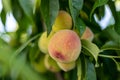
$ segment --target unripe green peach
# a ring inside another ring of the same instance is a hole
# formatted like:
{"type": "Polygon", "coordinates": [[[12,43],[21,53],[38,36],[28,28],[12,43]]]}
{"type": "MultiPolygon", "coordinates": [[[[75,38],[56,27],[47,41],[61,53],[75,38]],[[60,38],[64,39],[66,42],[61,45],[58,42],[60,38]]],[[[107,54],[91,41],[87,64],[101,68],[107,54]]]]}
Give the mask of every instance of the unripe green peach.
{"type": "Polygon", "coordinates": [[[45,57],[44,61],[45,65],[45,66],[48,70],[52,72],[56,72],[60,71],[60,69],[55,60],[54,60],[47,54],[45,57]]]}
{"type": "Polygon", "coordinates": [[[75,68],[75,62],[67,63],[63,63],[57,62],[58,66],[64,71],[66,72],[71,70],[75,68]]]}
{"type": "Polygon", "coordinates": [[[80,54],[81,50],[81,42],[79,36],[74,31],[70,30],[61,30],[57,32],[51,37],[51,38],[48,45],[48,50],[51,57],[56,61],[64,63],[69,63],[75,61],[76,61],[76,60],[80,54]]]}
{"type": "Polygon", "coordinates": [[[61,10],[60,12],[59,10],[58,16],[57,16],[53,25],[52,30],[56,32],[59,30],[66,29],[71,29],[72,27],[72,19],[70,15],[70,14],[65,11],[61,10]]]}
{"type": "Polygon", "coordinates": [[[41,59],[37,62],[33,61],[32,60],[31,64],[34,69],[38,72],[43,73],[47,72],[47,69],[44,64],[44,56],[39,58],[41,59]]]}
{"type": "Polygon", "coordinates": [[[39,39],[38,44],[40,51],[47,54],[48,52],[48,44],[50,39],[53,34],[52,30],[50,34],[47,38],[47,31],[45,31],[45,33],[44,31],[39,39]]]}
{"type": "Polygon", "coordinates": [[[89,27],[86,27],[86,29],[81,37],[81,39],[85,39],[91,41],[93,40],[94,36],[94,35],[92,31],[89,27]]]}

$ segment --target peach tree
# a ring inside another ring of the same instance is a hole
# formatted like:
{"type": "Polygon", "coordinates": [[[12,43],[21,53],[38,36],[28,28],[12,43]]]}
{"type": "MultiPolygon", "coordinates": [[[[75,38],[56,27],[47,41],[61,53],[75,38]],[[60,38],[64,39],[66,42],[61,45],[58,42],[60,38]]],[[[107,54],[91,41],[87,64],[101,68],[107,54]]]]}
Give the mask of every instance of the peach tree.
{"type": "Polygon", "coordinates": [[[0,80],[119,80],[120,78],[120,0],[0,0],[1,2],[0,18],[1,22],[0,27],[3,27],[3,31],[0,31],[0,80]],[[15,27],[14,31],[9,31],[7,25],[6,27],[7,21],[7,16],[12,15],[15,20],[15,27]],[[111,14],[110,18],[108,14],[111,14]]]}

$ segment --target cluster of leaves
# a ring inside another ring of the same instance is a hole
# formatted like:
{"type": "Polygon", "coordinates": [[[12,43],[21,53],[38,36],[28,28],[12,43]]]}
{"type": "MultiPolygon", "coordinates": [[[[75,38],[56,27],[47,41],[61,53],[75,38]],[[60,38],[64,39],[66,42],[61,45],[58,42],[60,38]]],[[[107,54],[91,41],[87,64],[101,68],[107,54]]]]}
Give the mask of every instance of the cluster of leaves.
{"type": "Polygon", "coordinates": [[[119,30],[120,20],[120,12],[116,11],[115,6],[115,1],[109,0],[2,0],[3,8],[0,14],[1,19],[3,24],[5,25],[6,21],[6,15],[10,13],[12,13],[17,22],[18,27],[17,31],[13,32],[7,32],[6,29],[4,33],[0,33],[0,79],[11,80],[9,79],[22,80],[54,80],[59,79],[60,76],[66,80],[115,80],[113,79],[119,80],[120,76],[120,59],[119,61],[120,55],[120,28],[119,30]],[[73,27],[77,30],[80,35],[82,35],[84,31],[86,26],[89,26],[92,30],[93,31],[95,36],[93,42],[90,42],[86,40],[81,40],[82,44],[82,51],[77,62],[77,67],[73,70],[66,72],[61,71],[58,77],[58,73],[56,73],[48,72],[43,74],[36,71],[33,68],[30,64],[31,61],[37,61],[38,57],[35,56],[41,53],[38,47],[37,43],[41,33],[47,30],[48,34],[51,32],[52,26],[54,22],[59,10],[64,10],[68,12],[69,12],[72,17],[73,21],[73,27]],[[114,18],[115,22],[113,25],[109,25],[106,29],[102,30],[101,31],[101,26],[96,22],[93,15],[96,14],[100,20],[104,17],[105,13],[104,11],[105,7],[105,5],[108,5],[111,11],[114,18]],[[10,36],[10,40],[6,42],[5,38],[6,36],[10,36]]]}

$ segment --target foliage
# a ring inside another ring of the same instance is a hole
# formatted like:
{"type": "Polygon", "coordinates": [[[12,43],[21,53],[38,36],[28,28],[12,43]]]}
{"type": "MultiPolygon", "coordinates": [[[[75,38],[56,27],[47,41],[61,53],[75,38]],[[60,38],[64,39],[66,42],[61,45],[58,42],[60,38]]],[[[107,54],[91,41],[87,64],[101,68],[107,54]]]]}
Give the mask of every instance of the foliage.
{"type": "Polygon", "coordinates": [[[11,32],[6,31],[6,27],[4,26],[4,32],[0,32],[0,80],[115,80],[113,79],[118,80],[120,79],[120,28],[120,11],[118,11],[117,12],[115,3],[120,0],[114,0],[116,1],[110,0],[2,0],[2,4],[3,6],[0,16],[2,22],[5,26],[6,22],[6,15],[12,13],[17,22],[16,26],[19,28],[15,31],[11,32]],[[43,73],[44,72],[39,72],[35,70],[32,64],[33,63],[37,63],[41,57],[41,56],[45,56],[39,49],[37,43],[38,45],[38,40],[41,35],[44,31],[47,31],[49,36],[52,29],[54,22],[59,11],[60,10],[64,10],[68,12],[71,16],[72,17],[73,23],[72,29],[75,30],[81,37],[85,29],[86,25],[87,26],[93,31],[94,35],[94,39],[92,42],[85,40],[81,40],[82,46],[82,50],[80,55],[78,59],[77,58],[76,66],[74,69],[67,72],[61,71],[55,73],[53,72],[47,71],[43,73]],[[95,13],[100,21],[104,17],[105,13],[104,8],[105,10],[105,5],[108,5],[112,13],[115,23],[111,25],[108,24],[106,29],[102,30],[101,25],[97,23],[94,17],[95,13]]]}

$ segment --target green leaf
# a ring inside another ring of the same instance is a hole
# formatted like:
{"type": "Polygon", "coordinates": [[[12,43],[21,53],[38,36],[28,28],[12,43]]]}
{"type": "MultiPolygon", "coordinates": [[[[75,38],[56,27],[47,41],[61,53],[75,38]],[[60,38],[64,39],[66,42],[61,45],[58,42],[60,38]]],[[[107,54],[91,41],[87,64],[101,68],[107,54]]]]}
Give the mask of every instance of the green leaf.
{"type": "Polygon", "coordinates": [[[120,12],[117,12],[116,14],[117,18],[118,19],[114,21],[117,21],[115,23],[115,27],[114,27],[116,32],[120,35],[120,12]]]}
{"type": "Polygon", "coordinates": [[[32,63],[33,62],[40,59],[40,57],[42,54],[39,49],[38,46],[38,44],[36,43],[31,43],[30,47],[29,50],[30,48],[29,53],[29,59],[32,63]]]}
{"type": "Polygon", "coordinates": [[[90,14],[90,21],[92,16],[92,15],[96,8],[106,4],[109,0],[97,0],[94,5],[90,14]]]}
{"type": "Polygon", "coordinates": [[[41,0],[35,0],[33,13],[35,13],[38,8],[39,8],[41,4],[41,0]]]}
{"type": "Polygon", "coordinates": [[[118,62],[116,63],[117,69],[119,72],[120,70],[120,62],[118,62]]]}
{"type": "Polygon", "coordinates": [[[115,26],[115,30],[120,36],[120,24],[118,25],[115,26]]]}
{"type": "Polygon", "coordinates": [[[96,15],[99,21],[102,20],[102,19],[105,15],[105,6],[100,6],[102,7],[97,8],[95,12],[96,15]]]}
{"type": "Polygon", "coordinates": [[[91,61],[86,58],[85,63],[86,61],[86,79],[84,80],[97,80],[96,75],[95,67],[91,61]]]}
{"type": "Polygon", "coordinates": [[[3,7],[6,13],[11,11],[11,0],[2,0],[3,7]]]}
{"type": "Polygon", "coordinates": [[[83,40],[85,39],[81,40],[82,44],[82,52],[85,54],[94,58],[97,64],[98,56],[98,55],[100,51],[98,47],[93,43],[87,40],[83,40]]]}
{"type": "Polygon", "coordinates": [[[120,44],[120,37],[116,32],[114,28],[114,26],[110,26],[108,27],[103,31],[103,35],[106,35],[104,36],[108,38],[108,39],[113,41],[119,44],[120,44]]]}
{"type": "Polygon", "coordinates": [[[47,33],[49,34],[51,31],[52,27],[57,15],[58,15],[59,7],[59,0],[42,0],[41,3],[40,10],[41,8],[41,13],[43,17],[43,21],[44,20],[47,27],[47,33]]]}
{"type": "Polygon", "coordinates": [[[78,80],[96,80],[96,76],[95,67],[91,61],[86,57],[85,57],[82,53],[77,61],[77,72],[78,80]]]}
{"type": "Polygon", "coordinates": [[[76,28],[80,34],[80,36],[83,34],[86,28],[86,26],[84,22],[78,17],[77,20],[76,24],[76,28]]]}
{"type": "Polygon", "coordinates": [[[69,0],[69,6],[71,15],[73,19],[74,26],[77,26],[79,25],[76,25],[78,16],[79,16],[80,12],[81,8],[82,10],[83,4],[83,0],[69,0]]]}
{"type": "Polygon", "coordinates": [[[112,59],[115,63],[118,71],[120,71],[120,62],[117,62],[113,57],[112,59]]]}
{"type": "Polygon", "coordinates": [[[70,71],[69,75],[69,79],[67,80],[77,80],[77,69],[75,68],[71,71],[70,71]]]}
{"type": "Polygon", "coordinates": [[[77,62],[77,72],[78,80],[81,80],[82,74],[82,67],[80,57],[77,62]]]}
{"type": "Polygon", "coordinates": [[[18,0],[12,0],[12,13],[13,15],[16,20],[17,21],[21,20],[22,22],[21,17],[23,17],[23,11],[20,5],[17,4],[19,4],[18,0]]]}
{"type": "Polygon", "coordinates": [[[102,51],[107,50],[120,50],[120,45],[117,43],[113,41],[108,41],[110,42],[106,42],[101,48],[102,51]]]}
{"type": "Polygon", "coordinates": [[[26,48],[29,43],[39,37],[41,34],[37,34],[37,35],[33,37],[25,43],[18,48],[13,54],[10,60],[10,62],[13,61],[13,60],[17,55],[21,53],[24,48],[26,48]]]}
{"type": "Polygon", "coordinates": [[[34,0],[19,0],[19,2],[26,15],[30,18],[33,16],[33,12],[34,0]]]}
{"type": "Polygon", "coordinates": [[[81,54],[77,61],[77,76],[78,80],[85,80],[86,74],[86,69],[85,56],[82,54],[81,54]]]}
{"type": "Polygon", "coordinates": [[[108,3],[112,13],[112,17],[113,16],[115,21],[115,25],[114,28],[116,32],[120,35],[120,22],[119,24],[120,20],[120,11],[116,11],[115,5],[116,6],[114,2],[113,1],[109,1],[109,3],[108,3]]]}
{"type": "Polygon", "coordinates": [[[6,21],[6,12],[3,10],[5,9],[2,10],[0,15],[2,23],[5,25],[6,21]]]}

